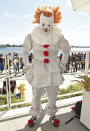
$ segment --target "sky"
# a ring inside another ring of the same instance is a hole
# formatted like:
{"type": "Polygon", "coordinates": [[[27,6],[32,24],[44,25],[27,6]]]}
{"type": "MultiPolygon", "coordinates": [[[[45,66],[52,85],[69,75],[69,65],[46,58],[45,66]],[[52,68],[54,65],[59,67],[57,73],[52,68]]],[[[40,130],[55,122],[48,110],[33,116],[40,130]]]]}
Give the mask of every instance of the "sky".
{"type": "Polygon", "coordinates": [[[70,45],[79,46],[90,46],[90,14],[74,11],[72,9],[71,1],[69,0],[0,0],[0,44],[11,44],[22,45],[25,37],[28,34],[32,32],[32,29],[37,25],[33,24],[32,25],[33,18],[34,20],[33,16],[35,11],[38,6],[46,5],[53,6],[60,6],[60,9],[62,13],[62,19],[61,23],[57,25],[62,31],[63,34],[68,41],[69,41],[70,45]]]}

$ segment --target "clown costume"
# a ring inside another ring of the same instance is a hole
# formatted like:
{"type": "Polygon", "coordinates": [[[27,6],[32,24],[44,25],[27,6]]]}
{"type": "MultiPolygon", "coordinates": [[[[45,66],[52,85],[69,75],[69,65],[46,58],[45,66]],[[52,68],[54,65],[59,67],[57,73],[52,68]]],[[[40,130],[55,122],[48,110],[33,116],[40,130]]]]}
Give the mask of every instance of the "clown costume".
{"type": "Polygon", "coordinates": [[[38,119],[38,117],[42,111],[42,108],[40,103],[40,99],[44,88],[46,88],[46,89],[48,96],[48,103],[45,109],[46,109],[46,113],[50,116],[50,120],[54,126],[59,126],[59,122],[60,122],[57,118],[56,120],[55,114],[57,110],[56,105],[56,101],[57,93],[59,86],[60,85],[64,82],[63,81],[62,71],[65,70],[69,54],[69,44],[67,40],[66,40],[61,32],[61,30],[55,25],[61,21],[61,12],[59,11],[59,7],[54,7],[46,6],[44,7],[40,7],[36,9],[34,17],[36,19],[32,22],[39,24],[33,29],[32,33],[27,35],[24,41],[23,48],[23,53],[24,69],[26,78],[28,81],[32,86],[33,97],[32,100],[32,106],[30,110],[30,114],[32,117],[29,121],[28,119],[28,124],[30,127],[34,125],[38,119]],[[28,58],[28,54],[33,48],[33,57],[32,64],[30,64],[28,58]],[[63,54],[61,62],[58,56],[57,57],[58,54],[59,48],[63,53],[63,54]]]}

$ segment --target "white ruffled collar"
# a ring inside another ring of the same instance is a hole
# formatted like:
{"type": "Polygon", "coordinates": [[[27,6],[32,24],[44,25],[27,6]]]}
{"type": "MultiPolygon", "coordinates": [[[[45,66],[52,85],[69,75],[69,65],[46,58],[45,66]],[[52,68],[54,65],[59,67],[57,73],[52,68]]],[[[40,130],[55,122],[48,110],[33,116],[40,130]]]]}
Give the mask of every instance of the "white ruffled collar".
{"type": "Polygon", "coordinates": [[[32,41],[36,44],[43,45],[48,44],[49,45],[53,44],[57,44],[59,41],[62,34],[61,35],[61,30],[55,26],[53,26],[52,30],[49,32],[43,32],[40,27],[41,26],[38,26],[34,28],[32,32],[31,37],[32,41]]]}

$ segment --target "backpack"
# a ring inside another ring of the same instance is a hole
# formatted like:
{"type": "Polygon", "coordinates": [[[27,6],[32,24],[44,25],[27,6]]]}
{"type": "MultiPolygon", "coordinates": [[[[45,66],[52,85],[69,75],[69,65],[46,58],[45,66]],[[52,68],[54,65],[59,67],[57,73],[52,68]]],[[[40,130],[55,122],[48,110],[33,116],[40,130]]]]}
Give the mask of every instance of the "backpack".
{"type": "Polygon", "coordinates": [[[75,118],[81,119],[80,118],[82,105],[82,101],[78,101],[75,103],[75,107],[70,108],[75,112],[75,113],[73,117],[71,118],[66,122],[64,123],[67,124],[75,118]]]}
{"type": "Polygon", "coordinates": [[[82,105],[82,101],[78,101],[77,103],[76,101],[75,108],[75,113],[79,118],[80,120],[81,111],[82,105]]]}

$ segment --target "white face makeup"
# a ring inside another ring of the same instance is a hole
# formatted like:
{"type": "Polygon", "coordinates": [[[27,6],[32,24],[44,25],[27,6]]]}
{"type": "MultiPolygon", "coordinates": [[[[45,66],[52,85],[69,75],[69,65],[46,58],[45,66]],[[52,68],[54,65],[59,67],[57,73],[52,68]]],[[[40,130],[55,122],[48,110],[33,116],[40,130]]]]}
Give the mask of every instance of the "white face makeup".
{"type": "Polygon", "coordinates": [[[49,32],[51,29],[53,25],[54,21],[54,16],[52,15],[51,17],[47,17],[43,15],[43,12],[40,16],[40,25],[41,29],[45,32],[49,32]]]}

